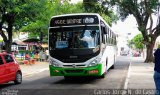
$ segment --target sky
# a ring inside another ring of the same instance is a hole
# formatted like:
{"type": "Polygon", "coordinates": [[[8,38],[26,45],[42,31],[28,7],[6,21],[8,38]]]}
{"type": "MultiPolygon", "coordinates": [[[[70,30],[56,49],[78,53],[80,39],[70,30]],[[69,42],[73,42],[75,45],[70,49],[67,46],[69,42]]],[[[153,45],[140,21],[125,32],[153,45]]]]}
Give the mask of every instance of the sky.
{"type": "Polygon", "coordinates": [[[84,0],[71,0],[71,3],[76,3],[84,0]]]}
{"type": "Polygon", "coordinates": [[[138,29],[136,28],[138,27],[137,23],[135,19],[132,15],[128,16],[124,21],[118,20],[117,23],[113,23],[112,26],[112,28],[118,35],[123,36],[127,36],[128,33],[130,33],[130,35],[128,35],[130,40],[132,38],[135,36],[140,33],[138,29]]]}
{"type": "MultiPolygon", "coordinates": [[[[125,35],[125,36],[129,33],[131,33],[131,35],[128,35],[130,40],[132,38],[135,36],[137,36],[135,35],[142,33],[138,30],[138,26],[136,20],[133,15],[129,15],[124,21],[118,20],[117,23],[113,23],[112,25],[112,29],[118,34],[121,35],[125,35]]],[[[157,16],[153,15],[152,14],[153,21],[153,25],[152,30],[155,26],[156,28],[157,20],[157,16]]],[[[147,27],[149,28],[150,22],[150,21],[149,19],[147,27]]]]}
{"type": "Polygon", "coordinates": [[[128,44],[128,41],[126,40],[130,40],[135,36],[140,33],[138,29],[137,28],[138,26],[136,21],[134,17],[132,16],[134,15],[129,15],[124,21],[118,20],[117,23],[113,23],[111,28],[112,28],[113,31],[117,34],[118,34],[117,42],[118,40],[117,44],[118,48],[118,53],[120,53],[122,46],[125,50],[129,50],[129,48],[127,44],[128,44]],[[128,35],[129,34],[131,35],[128,35]]]}

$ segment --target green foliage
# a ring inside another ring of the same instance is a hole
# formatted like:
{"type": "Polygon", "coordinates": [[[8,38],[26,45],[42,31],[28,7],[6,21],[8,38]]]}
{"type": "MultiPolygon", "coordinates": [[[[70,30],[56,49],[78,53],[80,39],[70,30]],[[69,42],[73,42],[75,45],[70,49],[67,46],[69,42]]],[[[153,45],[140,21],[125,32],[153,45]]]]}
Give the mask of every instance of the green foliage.
{"type": "MultiPolygon", "coordinates": [[[[91,3],[92,6],[92,4],[96,7],[94,9],[93,5],[89,11],[86,11],[83,5],[83,3],[71,4],[66,0],[65,1],[63,4],[59,1],[61,0],[53,0],[55,1],[45,0],[48,2],[43,3],[44,9],[46,10],[42,11],[40,10],[42,9],[38,9],[41,11],[39,15],[37,15],[37,17],[32,21],[33,20],[28,21],[28,23],[20,29],[20,31],[24,31],[29,32],[29,37],[38,36],[40,35],[40,32],[43,32],[46,36],[47,34],[49,21],[52,16],[66,14],[75,13],[79,13],[90,12],[99,13],[109,24],[110,26],[113,20],[111,18],[111,17],[114,18],[117,16],[114,16],[112,11],[109,11],[101,6],[99,5],[101,4],[96,3],[96,4],[91,3]]],[[[47,39],[47,36],[46,37],[47,39]]]]}
{"type": "MultiPolygon", "coordinates": [[[[52,16],[65,14],[74,13],[79,13],[90,12],[99,13],[109,24],[110,26],[113,19],[111,19],[115,17],[113,13],[113,12],[107,9],[103,6],[98,3],[91,3],[91,5],[89,11],[86,11],[83,5],[83,3],[71,4],[68,1],[70,0],[65,0],[65,2],[61,4],[61,0],[0,0],[0,32],[3,31],[1,32],[4,34],[0,36],[2,36],[6,44],[8,43],[8,47],[7,45],[6,48],[10,48],[11,51],[11,47],[13,31],[12,29],[14,28],[14,31],[18,31],[29,32],[29,36],[32,37],[39,37],[41,31],[47,39],[47,34],[49,21],[52,16]],[[2,29],[1,26],[7,26],[2,29]],[[4,30],[8,31],[5,33],[3,33],[4,32],[6,32],[2,30],[4,30]]],[[[94,0],[94,2],[97,2],[97,0],[94,0]]]]}
{"type": "Polygon", "coordinates": [[[46,5],[44,4],[48,2],[45,0],[0,0],[0,28],[1,36],[2,36],[5,43],[5,47],[7,52],[11,52],[11,48],[13,29],[14,27],[15,31],[20,29],[21,27],[29,24],[36,21],[36,20],[39,15],[41,15],[42,11],[44,11],[46,10],[44,5],[46,5]],[[7,31],[2,31],[5,30],[7,31]],[[5,27],[2,27],[3,26],[5,27]],[[7,33],[4,33],[5,32],[7,33]]]}
{"type": "Polygon", "coordinates": [[[142,34],[140,34],[136,35],[130,42],[129,40],[129,44],[130,44],[134,45],[136,49],[143,49],[144,47],[142,34]]]}
{"type": "Polygon", "coordinates": [[[66,2],[59,7],[56,8],[59,8],[55,11],[57,11],[56,14],[52,14],[55,15],[67,14],[72,13],[80,13],[84,12],[84,9],[81,3],[75,4],[70,4],[67,2],[66,2]]]}
{"type": "Polygon", "coordinates": [[[19,53],[25,53],[23,54],[27,53],[31,53],[33,51],[27,50],[19,50],[19,53]]]}
{"type": "Polygon", "coordinates": [[[5,11],[8,13],[12,13],[16,14],[15,18],[14,19],[14,26],[17,30],[21,28],[23,26],[29,23],[31,22],[29,21],[35,21],[35,17],[41,13],[41,11],[45,11],[43,3],[44,5],[46,1],[44,0],[2,0],[1,3],[2,1],[1,5],[2,3],[1,7],[6,9],[5,11]]]}
{"type": "Polygon", "coordinates": [[[99,3],[99,2],[96,1],[98,0],[83,0],[83,4],[85,9],[85,12],[93,13],[97,13],[101,15],[107,23],[111,26],[112,24],[112,22],[114,22],[118,20],[117,14],[116,16],[113,11],[114,10],[112,10],[107,7],[106,8],[104,4],[103,6],[103,2],[99,3]]]}
{"type": "Polygon", "coordinates": [[[105,15],[106,14],[101,14],[102,18],[111,26],[112,25],[112,21],[109,16],[105,15]]]}
{"type": "Polygon", "coordinates": [[[123,19],[124,19],[130,14],[132,14],[136,17],[140,16],[140,18],[145,18],[145,15],[147,15],[155,12],[158,5],[158,0],[139,0],[141,1],[137,0],[111,0],[110,3],[110,4],[115,5],[118,7],[119,16],[123,19]]]}
{"type": "Polygon", "coordinates": [[[46,39],[47,37],[47,33],[48,29],[49,21],[52,16],[65,14],[74,13],[80,13],[84,12],[84,9],[82,4],[81,3],[73,4],[69,4],[66,0],[62,5],[61,2],[59,0],[55,0],[51,2],[49,1],[51,0],[45,0],[48,2],[43,3],[44,8],[43,12],[40,8],[39,11],[40,9],[40,14],[36,16],[38,17],[34,18],[34,21],[28,21],[31,23],[29,23],[25,26],[24,26],[19,30],[21,31],[25,31],[29,32],[29,37],[33,37],[34,36],[39,37],[41,31],[42,32],[43,32],[45,36],[46,39]]]}
{"type": "Polygon", "coordinates": [[[160,44],[158,44],[158,48],[160,48],[160,44]]]}
{"type": "MultiPolygon", "coordinates": [[[[160,22],[152,22],[154,21],[152,15],[153,15],[157,14],[157,18],[158,17],[160,16],[158,13],[159,13],[159,0],[110,0],[109,4],[110,3],[112,5],[116,5],[118,8],[119,17],[123,20],[129,15],[133,15],[135,18],[137,22],[139,31],[142,33],[144,41],[143,41],[146,46],[148,52],[147,53],[146,59],[145,62],[152,62],[153,60],[153,55],[152,53],[153,47],[155,43],[156,38],[160,35],[159,30],[160,22]],[[156,28],[153,29],[153,23],[157,23],[156,28]]],[[[141,48],[142,47],[141,45],[137,43],[137,48],[141,48]]],[[[107,1],[109,0],[105,0],[107,1]]]]}
{"type": "MultiPolygon", "coordinates": [[[[23,26],[22,24],[22,28],[20,28],[20,32],[21,31],[29,32],[29,36],[30,38],[35,37],[37,38],[38,36],[39,38],[40,32],[44,32],[45,34],[47,32],[48,22],[49,17],[46,15],[48,15],[46,10],[48,10],[48,6],[46,5],[50,2],[47,0],[35,0],[37,3],[32,6],[34,7],[30,7],[33,12],[33,14],[31,11],[29,14],[31,13],[32,19],[28,19],[28,17],[25,17],[25,21],[23,26]],[[35,13],[36,15],[36,16],[34,15],[35,13]]],[[[28,10],[27,8],[26,12],[28,10]]]]}

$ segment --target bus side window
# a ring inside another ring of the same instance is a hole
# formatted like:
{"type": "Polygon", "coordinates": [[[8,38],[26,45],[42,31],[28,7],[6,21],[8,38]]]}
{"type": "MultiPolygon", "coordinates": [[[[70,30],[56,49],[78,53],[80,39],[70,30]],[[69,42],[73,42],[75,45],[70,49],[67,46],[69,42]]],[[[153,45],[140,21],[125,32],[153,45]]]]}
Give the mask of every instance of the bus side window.
{"type": "Polygon", "coordinates": [[[110,44],[113,44],[113,37],[112,39],[113,35],[112,31],[110,31],[110,32],[110,44]]]}
{"type": "Polygon", "coordinates": [[[117,35],[115,35],[115,45],[117,45],[117,35]]]}
{"type": "Polygon", "coordinates": [[[105,30],[103,26],[101,26],[101,29],[102,33],[101,31],[102,39],[102,43],[105,43],[103,44],[107,43],[105,41],[105,37],[104,30],[105,30]]]}
{"type": "Polygon", "coordinates": [[[113,44],[113,32],[111,30],[111,42],[109,43],[113,44]]]}
{"type": "Polygon", "coordinates": [[[108,43],[109,33],[109,28],[106,27],[105,29],[106,31],[106,43],[108,43]]]}
{"type": "Polygon", "coordinates": [[[109,29],[109,32],[108,43],[111,44],[111,31],[109,29]]]}
{"type": "Polygon", "coordinates": [[[107,41],[107,36],[108,32],[107,34],[108,30],[107,32],[107,27],[103,27],[104,31],[104,41],[106,45],[107,41]]]}
{"type": "Polygon", "coordinates": [[[107,43],[108,37],[108,28],[106,27],[104,27],[104,39],[105,37],[104,41],[105,39],[105,45],[107,43]]]}
{"type": "Polygon", "coordinates": [[[116,45],[116,38],[115,33],[113,38],[114,40],[114,45],[116,45]]]}
{"type": "Polygon", "coordinates": [[[112,44],[114,44],[114,33],[112,31],[112,44]]]}
{"type": "Polygon", "coordinates": [[[106,37],[107,37],[106,41],[109,45],[109,28],[107,28],[107,33],[106,37]]]}
{"type": "Polygon", "coordinates": [[[115,36],[113,32],[112,34],[112,43],[114,46],[115,42],[115,38],[114,40],[115,36]]]}

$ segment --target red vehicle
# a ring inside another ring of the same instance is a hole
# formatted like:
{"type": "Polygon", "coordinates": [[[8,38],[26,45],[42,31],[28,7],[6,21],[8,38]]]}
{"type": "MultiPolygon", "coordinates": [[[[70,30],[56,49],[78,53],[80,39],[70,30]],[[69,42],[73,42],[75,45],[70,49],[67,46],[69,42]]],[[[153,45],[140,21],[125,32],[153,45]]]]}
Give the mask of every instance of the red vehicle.
{"type": "Polygon", "coordinates": [[[10,81],[14,81],[15,84],[21,84],[22,80],[22,73],[20,69],[20,67],[18,63],[15,59],[13,55],[5,53],[0,53],[0,84],[6,83],[10,81]]]}

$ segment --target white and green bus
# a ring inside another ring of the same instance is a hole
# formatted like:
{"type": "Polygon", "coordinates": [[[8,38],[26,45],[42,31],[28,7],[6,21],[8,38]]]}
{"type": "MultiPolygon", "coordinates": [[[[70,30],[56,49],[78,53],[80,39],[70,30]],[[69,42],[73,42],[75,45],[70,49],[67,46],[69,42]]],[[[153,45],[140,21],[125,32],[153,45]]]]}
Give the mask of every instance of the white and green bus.
{"type": "Polygon", "coordinates": [[[65,78],[71,76],[97,76],[104,77],[106,72],[110,68],[114,68],[114,64],[116,59],[116,49],[117,51],[116,42],[116,35],[111,29],[109,26],[103,19],[99,14],[93,13],[80,13],[76,14],[70,14],[54,16],[51,18],[50,23],[48,34],[49,36],[49,53],[50,57],[49,62],[50,76],[64,76],[65,78]]]}

